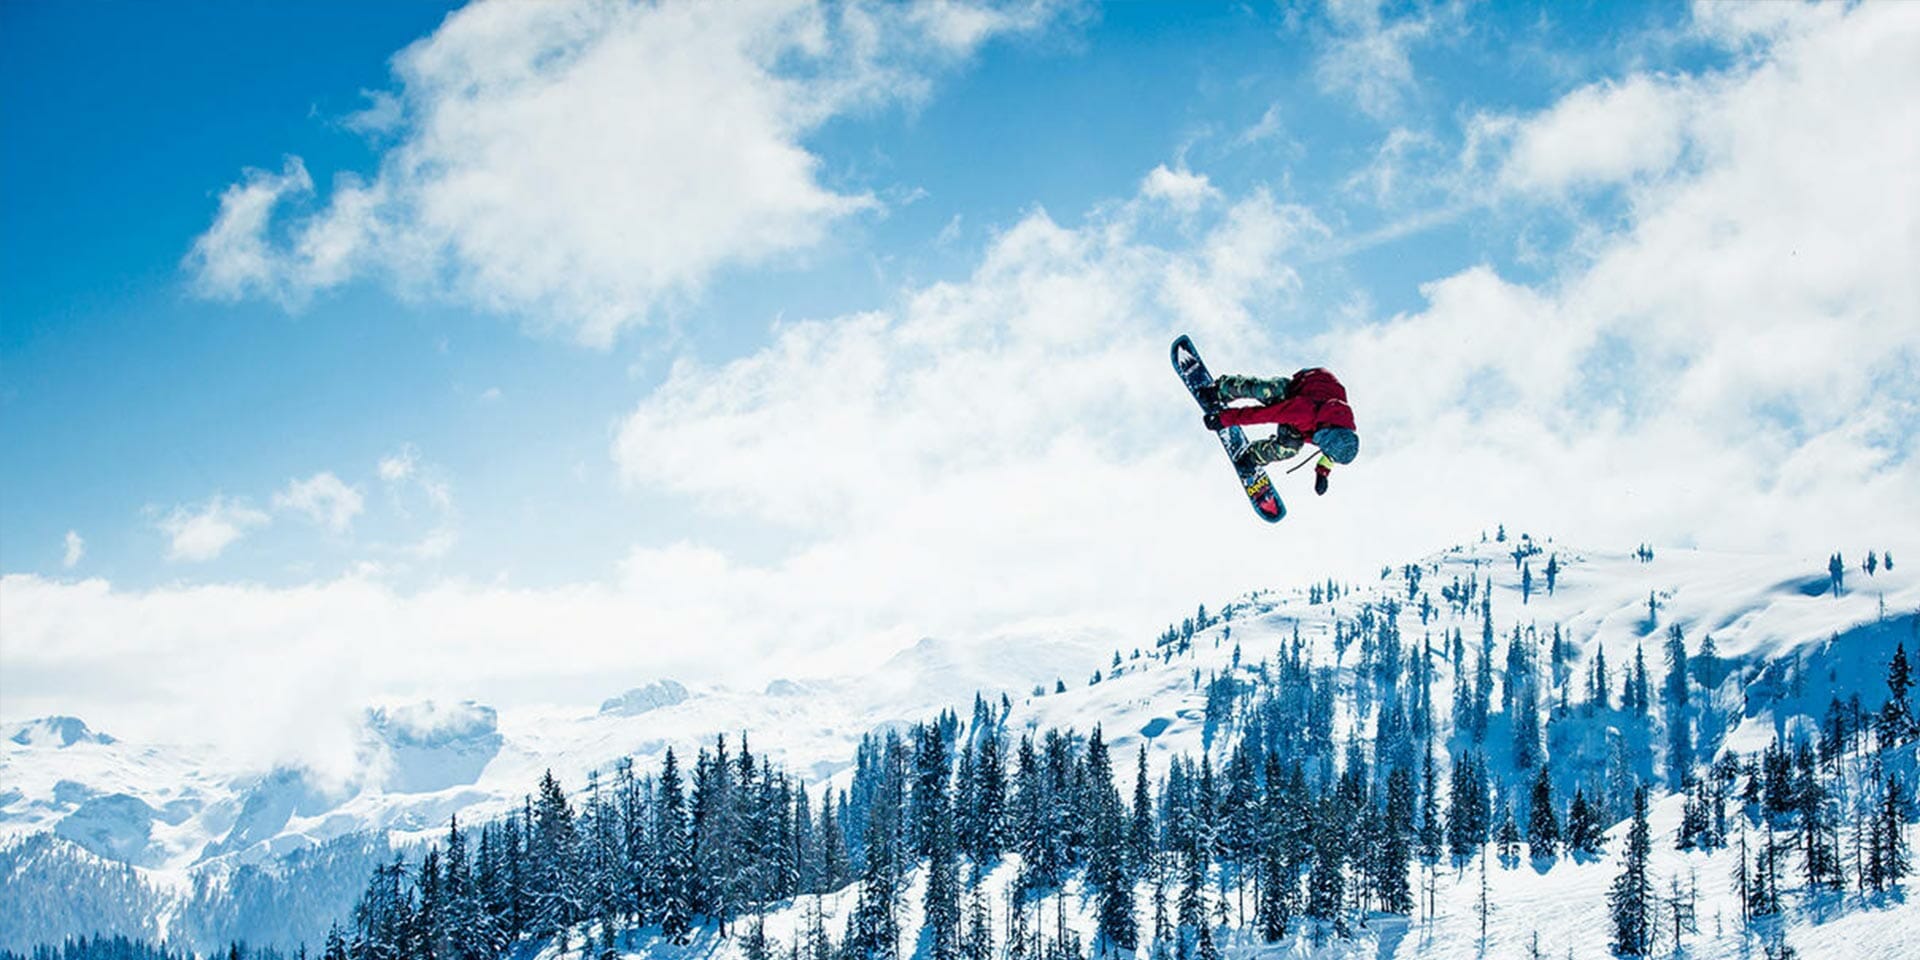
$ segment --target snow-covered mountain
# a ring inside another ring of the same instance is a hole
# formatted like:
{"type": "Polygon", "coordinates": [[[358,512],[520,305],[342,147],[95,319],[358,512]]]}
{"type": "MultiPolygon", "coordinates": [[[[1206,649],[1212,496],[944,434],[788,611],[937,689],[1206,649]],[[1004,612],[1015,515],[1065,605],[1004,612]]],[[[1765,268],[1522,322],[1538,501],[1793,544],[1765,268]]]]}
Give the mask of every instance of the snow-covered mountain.
{"type": "Polygon", "coordinates": [[[721,733],[748,732],[772,758],[818,782],[851,765],[854,742],[867,730],[915,721],[943,707],[964,708],[976,694],[1023,693],[1040,681],[1081,674],[1112,648],[1088,634],[1009,634],[964,644],[926,637],[859,677],[774,681],[762,692],[690,687],[670,679],[656,680],[608,698],[598,709],[539,708],[504,713],[475,701],[394,703],[368,707],[362,717],[358,773],[344,785],[297,766],[246,770],[201,747],[126,742],[91,730],[77,717],[53,717],[8,725],[0,742],[0,841],[52,832],[98,857],[183,877],[211,864],[260,862],[349,834],[383,830],[402,843],[442,828],[450,814],[479,818],[513,807],[548,768],[570,784],[624,756],[654,764],[669,745],[689,750],[721,733]]]}
{"type": "MultiPolygon", "coordinates": [[[[1478,629],[1478,613],[1450,605],[1444,595],[1471,580],[1491,591],[1499,658],[1512,628],[1559,629],[1570,652],[1567,676],[1582,677],[1600,655],[1618,669],[1642,646],[1657,687],[1660,639],[1677,625],[1694,645],[1711,635],[1716,652],[1709,698],[1715,729],[1701,731],[1702,749],[1754,751],[1779,735],[1815,730],[1827,703],[1857,695],[1871,706],[1885,697],[1886,665],[1897,642],[1920,648],[1920,578],[1910,568],[1847,569],[1837,594],[1822,558],[1728,555],[1685,550],[1606,552],[1523,538],[1489,538],[1381,571],[1370,583],[1295,585],[1222,601],[1181,657],[1155,657],[1157,624],[1124,638],[1063,630],[1025,631],[964,642],[923,639],[860,677],[776,681],[758,692],[654,680],[609,696],[598,708],[501,711],[476,702],[382,704],[364,713],[361,773],[340,785],[300,768],[240,769],[201,749],[131,743],[93,732],[75,718],[46,718],[0,729],[0,835],[10,843],[0,857],[45,857],[49,842],[75,846],[91,860],[130,864],[154,890],[182,892],[161,909],[160,927],[231,930],[192,916],[190,888],[208,910],[205,890],[331,862],[341,843],[382,836],[402,845],[434,838],[454,813],[470,823],[516,807],[549,768],[569,788],[626,756],[650,770],[669,746],[684,753],[722,733],[747,735],[757,752],[811,783],[846,784],[860,737],[967,707],[977,694],[1006,703],[1011,728],[1101,728],[1122,758],[1144,743],[1156,778],[1173,757],[1218,750],[1216,721],[1208,709],[1208,678],[1252,669],[1300,638],[1322,665],[1351,664],[1352,618],[1393,610],[1406,641],[1443,645],[1454,628],[1478,629]]],[[[1594,955],[1605,939],[1594,916],[1615,867],[1605,861],[1502,872],[1488,881],[1502,913],[1489,955],[1519,955],[1530,931],[1552,932],[1550,954],[1594,955]],[[1590,944],[1562,934],[1591,928],[1590,944]]],[[[1472,945],[1464,922],[1479,885],[1454,876],[1435,891],[1443,922],[1418,931],[1382,929],[1347,946],[1371,956],[1418,936],[1421,955],[1463,955],[1472,945]]],[[[1669,796],[1654,806],[1665,870],[1692,870],[1708,897],[1724,894],[1727,870],[1668,856],[1681,798],[1669,796]]],[[[0,872],[10,902],[50,903],[31,870],[0,872]]],[[[1875,944],[1854,936],[1856,915],[1834,910],[1813,943],[1875,944]]],[[[1342,702],[1340,736],[1366,735],[1365,711],[1342,702]]],[[[0,927],[31,939],[58,933],[14,916],[0,927]]],[[[796,911],[769,918],[768,933],[790,937],[801,919],[796,911]]],[[[1434,697],[1451,697],[1452,678],[1443,676],[1434,697]]],[[[339,894],[350,903],[365,875],[339,894]]],[[[1920,913],[1902,910],[1900,923],[1920,922],[1920,913]]]]}

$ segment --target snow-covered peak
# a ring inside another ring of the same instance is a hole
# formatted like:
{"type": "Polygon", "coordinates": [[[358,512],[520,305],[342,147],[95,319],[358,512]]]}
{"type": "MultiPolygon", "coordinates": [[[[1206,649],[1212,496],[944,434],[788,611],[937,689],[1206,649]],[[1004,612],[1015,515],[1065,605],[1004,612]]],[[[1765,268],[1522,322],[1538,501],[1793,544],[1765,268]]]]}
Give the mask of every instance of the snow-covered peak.
{"type": "Polygon", "coordinates": [[[671,679],[662,679],[641,687],[633,688],[618,696],[605,700],[600,707],[600,713],[623,716],[633,716],[686,702],[691,696],[685,686],[671,679]]]}
{"type": "Polygon", "coordinates": [[[389,746],[430,748],[485,739],[497,734],[497,712],[491,707],[468,699],[449,704],[431,700],[370,708],[366,713],[367,729],[389,746]]]}
{"type": "Polygon", "coordinates": [[[21,746],[61,749],[84,743],[110,745],[118,741],[108,734],[94,732],[80,718],[69,716],[50,716],[15,725],[8,731],[6,739],[21,746]]]}
{"type": "Polygon", "coordinates": [[[448,703],[429,700],[373,708],[366,713],[366,728],[370,738],[367,768],[380,772],[374,783],[386,792],[407,794],[430,793],[453,787],[474,784],[505,742],[498,728],[498,714],[492,707],[470,700],[448,703]]]}

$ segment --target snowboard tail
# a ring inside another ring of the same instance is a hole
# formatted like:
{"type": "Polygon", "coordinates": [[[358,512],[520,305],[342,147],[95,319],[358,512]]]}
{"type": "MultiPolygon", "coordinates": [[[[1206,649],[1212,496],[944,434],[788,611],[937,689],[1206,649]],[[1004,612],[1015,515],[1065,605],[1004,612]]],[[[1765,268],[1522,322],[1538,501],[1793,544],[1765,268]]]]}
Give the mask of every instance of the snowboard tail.
{"type": "MultiPolygon", "coordinates": [[[[1232,425],[1216,432],[1235,469],[1250,504],[1263,520],[1276,522],[1285,516],[1285,508],[1265,470],[1247,456],[1249,443],[1242,428],[1232,425]]],[[[1183,334],[1172,343],[1171,357],[1174,368],[1204,413],[1216,412],[1222,406],[1217,403],[1209,404],[1202,396],[1202,389],[1215,383],[1189,337],[1183,334]]]]}

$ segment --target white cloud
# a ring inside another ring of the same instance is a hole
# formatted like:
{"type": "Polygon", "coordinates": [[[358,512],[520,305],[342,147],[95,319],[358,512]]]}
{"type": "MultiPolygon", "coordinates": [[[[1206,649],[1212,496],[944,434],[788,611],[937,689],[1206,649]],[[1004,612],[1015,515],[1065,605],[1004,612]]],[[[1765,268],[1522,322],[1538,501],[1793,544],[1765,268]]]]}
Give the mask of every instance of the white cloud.
{"type": "Polygon", "coordinates": [[[404,104],[398,96],[386,91],[361,91],[369,102],[366,108],[345,118],[344,124],[348,129],[367,134],[386,134],[397,130],[404,120],[404,104]]]}
{"type": "MultiPolygon", "coordinates": [[[[1318,279],[1292,267],[1327,237],[1313,213],[1257,192],[1204,207],[1185,247],[1163,249],[1140,238],[1137,197],[1072,226],[1036,212],[991,240],[971,276],[918,288],[870,313],[783,325],[765,349],[712,365],[685,360],[621,421],[612,454],[626,482],[685,511],[764,527],[789,550],[747,558],[700,540],[636,545],[612,582],[540,590],[448,583],[406,594],[358,577],[289,589],[172,586],[140,591],[8,577],[9,627],[27,667],[93,677],[100,709],[194,721],[212,679],[229,680],[241,696],[217,709],[288,718],[305,702],[422,689],[507,703],[562,690],[589,702],[644,644],[649,669],[690,678],[763,679],[774,671],[834,670],[917,634],[965,635],[1054,614],[1147,636],[1168,617],[1256,586],[1367,571],[1455,541],[1493,522],[1599,546],[1652,542],[1825,553],[1867,537],[1907,554],[1920,534],[1893,521],[1920,514],[1920,337],[1918,127],[1891,123],[1920,91],[1920,15],[1907,5],[1857,5],[1777,33],[1762,57],[1692,81],[1679,135],[1688,160],[1657,171],[1633,161],[1634,201],[1578,260],[1528,284],[1481,266],[1433,278],[1420,309],[1387,318],[1347,316],[1333,332],[1294,315],[1293,291],[1318,279]],[[1216,371],[1287,371],[1308,362],[1332,365],[1351,386],[1363,440],[1360,461],[1335,473],[1332,495],[1315,500],[1298,476],[1281,482],[1294,513],[1276,529],[1255,521],[1165,360],[1173,332],[1193,332],[1216,371]],[[162,680],[164,705],[121,706],[134,642],[182,668],[162,680]]],[[[414,454],[404,449],[381,477],[430,499],[414,454]]],[[[1510,145],[1558,121],[1557,107],[1512,121],[1510,145]]]]}
{"type": "Polygon", "coordinates": [[[1500,178],[1514,189],[1556,191],[1572,187],[1622,182],[1641,175],[1667,172],[1680,158],[1699,98],[1713,94],[1696,90],[1683,80],[1637,74],[1620,83],[1603,82],[1578,89],[1546,111],[1517,127],[1500,178]]]}
{"type": "Polygon", "coordinates": [[[1236,135],[1231,144],[1236,147],[1246,147],[1272,140],[1284,138],[1287,132],[1282,116],[1281,105],[1277,103],[1268,106],[1258,121],[1236,135]]]}
{"type": "Polygon", "coordinates": [[[276,510],[293,510],[303,514],[316,523],[322,524],[335,533],[345,533],[364,506],[364,499],[357,488],[347,485],[330,472],[321,472],[305,480],[291,480],[286,488],[274,495],[272,504],[276,510]]]}
{"type": "Polygon", "coordinates": [[[899,309],[788,326],[768,349],[714,368],[685,362],[624,422],[614,453],[628,482],[796,531],[803,545],[771,567],[717,566],[717,583],[751,583],[753,596],[856,615],[877,630],[893,609],[940,624],[1053,610],[1165,605],[1186,594],[1223,595],[1229,585],[1397,558],[1461,535],[1458,525],[1504,518],[1601,544],[1621,535],[1709,541],[1728,548],[1818,548],[1839,529],[1879,530],[1885,517],[1920,513],[1920,471],[1903,453],[1914,441],[1920,337],[1916,332],[1916,133],[1885,122],[1920,86],[1912,15],[1878,7],[1776,43],[1773,60],[1690,81],[1638,78],[1579,91],[1537,116],[1514,119],[1511,144],[1546,144],[1611,90],[1686,90],[1689,102],[1665,121],[1691,153],[1687,164],[1601,157],[1586,165],[1521,153],[1542,183],[1647,173],[1627,220],[1546,281],[1523,285],[1481,266],[1428,283],[1423,310],[1382,320],[1351,319],[1309,343],[1269,316],[1301,277],[1290,266],[1326,236],[1312,212],[1253,197],[1222,206],[1188,250],[1160,250],[1138,240],[1124,211],[1072,229],[1038,213],[998,237],[971,278],[913,292],[899,309]],[[1324,361],[1351,384],[1364,438],[1362,462],[1335,477],[1335,496],[1297,504],[1286,534],[1313,550],[1277,558],[1247,531],[1203,434],[1185,431],[1190,413],[1163,367],[1166,337],[1192,329],[1217,370],[1284,370],[1324,361]],[[1157,563],[1168,503],[1224,539],[1190,568],[1157,563]],[[993,585],[948,608],[944,582],[993,585]]]}
{"type": "Polygon", "coordinates": [[[76,531],[71,529],[65,533],[64,542],[63,566],[67,569],[73,569],[85,555],[85,541],[76,531]]]}
{"type": "Polygon", "coordinates": [[[418,462],[418,451],[412,444],[406,444],[394,453],[381,459],[378,464],[378,472],[383,481],[390,483],[400,483],[412,478],[417,470],[418,462]]]}
{"type": "Polygon", "coordinates": [[[275,249],[268,233],[276,206],[286,197],[311,193],[313,183],[300,158],[288,157],[280,175],[252,168],[245,171],[241,182],[231,185],[222,194],[215,222],[207,232],[196,239],[187,260],[197,290],[204,295],[229,300],[249,296],[262,296],[290,303],[306,284],[292,276],[286,255],[275,249]]]}
{"type": "Polygon", "coordinates": [[[1162,164],[1154,168],[1144,179],[1140,187],[1141,196],[1162,201],[1176,209],[1191,212],[1207,202],[1219,198],[1219,191],[1214,188],[1206,175],[1194,173],[1184,168],[1173,170],[1162,164]]]}
{"type": "Polygon", "coordinates": [[[1099,625],[1149,622],[1202,596],[1229,594],[1268,580],[1274,569],[1253,561],[1270,550],[1269,531],[1250,521],[1225,460],[1168,366],[1166,349],[1175,332],[1190,331],[1225,365],[1272,369],[1286,332],[1253,319],[1282,314],[1297,280],[1286,260],[1321,234],[1305,213],[1258,191],[1206,221],[1192,250],[1170,251],[1141,241],[1135,219],[1148,211],[1139,203],[1119,204],[1077,229],[1035,212],[993,240],[972,276],[911,291],[895,309],[786,326],[764,351],[716,367],[683,361],[621,426],[614,455],[629,485],[682,495],[705,511],[774,527],[798,541],[788,554],[751,565],[699,543],[634,549],[624,570],[630,590],[645,584],[672,598],[677,615],[723,633],[787,637],[791,647],[834,662],[888,639],[925,633],[963,636],[1067,610],[1099,625]],[[1195,529],[1207,529],[1216,546],[1200,557],[1185,546],[1195,529]]]}
{"type": "Polygon", "coordinates": [[[1842,530],[1879,532],[1888,517],[1920,514],[1920,471],[1908,455],[1920,426],[1920,329],[1912,324],[1920,298],[1910,265],[1920,259],[1920,130],[1889,122],[1920,89],[1920,17],[1906,7],[1871,5],[1810,19],[1774,39],[1766,57],[1691,78],[1637,76],[1576,91],[1539,115],[1510,120],[1512,153],[1503,160],[1514,185],[1547,188],[1622,179],[1633,184],[1626,224],[1596,231],[1579,259],[1539,286],[1520,286],[1483,267],[1431,283],[1423,310],[1322,342],[1353,385],[1377,471],[1355,471],[1355,482],[1376,493],[1403,470],[1432,479],[1395,495],[1439,515],[1525,514],[1568,536],[1599,537],[1623,529],[1732,547],[1813,549],[1842,530]]]}
{"type": "Polygon", "coordinates": [[[836,222],[879,205],[869,193],[830,187],[803,137],[836,115],[926,97],[932,77],[996,35],[1037,29],[1055,18],[1058,4],[934,2],[870,5],[773,0],[759,3],[483,3],[463,8],[394,59],[398,105],[380,97],[356,122],[377,123],[396,139],[372,180],[341,176],[324,208],[309,216],[275,217],[283,200],[311,193],[313,184],[297,158],[278,176],[253,172],[227,192],[213,226],[196,244],[187,264],[202,292],[219,297],[270,296],[289,304],[362,275],[384,276],[406,291],[443,293],[605,347],[622,329],[644,322],[663,304],[694,296],[723,268],[781,261],[819,245],[836,222]]]}
{"type": "MultiPolygon", "coordinates": [[[[458,541],[458,515],[450,484],[433,465],[423,462],[416,447],[409,442],[378,462],[378,474],[386,484],[393,507],[402,518],[412,519],[415,509],[422,509],[432,523],[415,541],[399,545],[388,545],[381,548],[417,560],[437,560],[446,557],[458,541]]],[[[493,396],[481,395],[483,400],[497,399],[498,390],[488,390],[493,396]]]]}
{"type": "Polygon", "coordinates": [[[215,559],[230,545],[254,529],[266,526],[271,520],[267,514],[238,501],[217,494],[196,509],[178,505],[157,522],[157,526],[169,539],[168,560],[199,562],[215,559]]]}
{"type": "Polygon", "coordinates": [[[1429,134],[1402,127],[1394,127],[1375,150],[1373,159],[1366,167],[1351,174],[1343,185],[1349,190],[1364,194],[1375,204],[1387,206],[1401,201],[1410,181],[1418,181],[1414,160],[1434,151],[1438,142],[1429,134]]]}
{"type": "Polygon", "coordinates": [[[1382,14],[1383,0],[1332,0],[1325,8],[1332,26],[1316,62],[1316,75],[1323,90],[1348,96],[1365,112],[1377,118],[1393,114],[1416,84],[1410,51],[1436,30],[1438,12],[1430,7],[1398,18],[1382,14]]]}

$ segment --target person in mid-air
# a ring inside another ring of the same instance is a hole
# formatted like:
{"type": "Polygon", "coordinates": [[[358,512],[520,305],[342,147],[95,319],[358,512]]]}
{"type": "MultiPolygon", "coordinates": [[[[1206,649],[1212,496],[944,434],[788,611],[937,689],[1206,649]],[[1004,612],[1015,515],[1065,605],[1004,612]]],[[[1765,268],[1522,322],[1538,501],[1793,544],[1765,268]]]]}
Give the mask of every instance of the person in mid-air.
{"type": "Polygon", "coordinates": [[[1210,396],[1201,396],[1202,402],[1220,409],[1202,417],[1208,429],[1275,423],[1275,436],[1252,441],[1246,454],[1258,465],[1293,458],[1305,443],[1312,442],[1322,451],[1316,466],[1315,493],[1325,494],[1332,465],[1350,463],[1357,454],[1359,445],[1353,412],[1347,401],[1346,389],[1332,373],[1322,368],[1308,368],[1288,377],[1264,378],[1228,374],[1216,379],[1210,396]],[[1225,405],[1240,400],[1252,400],[1258,405],[1235,407],[1225,405]]]}

